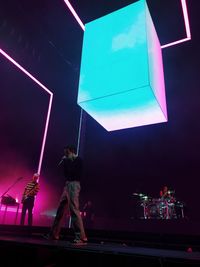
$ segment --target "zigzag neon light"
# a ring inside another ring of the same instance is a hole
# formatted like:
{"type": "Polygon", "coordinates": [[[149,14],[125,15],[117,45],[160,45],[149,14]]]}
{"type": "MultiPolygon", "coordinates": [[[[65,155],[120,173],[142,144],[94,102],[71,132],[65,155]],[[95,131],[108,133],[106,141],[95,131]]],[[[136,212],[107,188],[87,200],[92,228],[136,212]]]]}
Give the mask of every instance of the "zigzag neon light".
{"type": "MultiPolygon", "coordinates": [[[[182,9],[183,13],[184,22],[185,26],[186,34],[187,37],[167,44],[161,46],[162,49],[165,48],[175,45],[180,44],[178,43],[183,43],[183,42],[191,40],[191,36],[189,20],[188,13],[187,9],[186,0],[181,0],[182,9]]],[[[68,0],[64,0],[64,1],[68,7],[79,24],[81,28],[85,31],[85,27],[83,23],[72,6],[68,0]]]]}
{"type": "Polygon", "coordinates": [[[72,6],[68,0],[64,0],[64,1],[75,18],[79,24],[80,26],[83,30],[84,32],[85,28],[85,27],[83,23],[72,6]]]}
{"type": "Polygon", "coordinates": [[[186,35],[188,37],[179,40],[177,41],[172,42],[161,46],[162,49],[168,47],[179,44],[179,43],[183,43],[183,42],[191,40],[191,36],[190,27],[188,13],[187,9],[186,0],[181,0],[181,2],[183,13],[184,21],[185,25],[186,35]]]}
{"type": "Polygon", "coordinates": [[[0,48],[0,53],[6,58],[23,72],[36,83],[44,90],[50,95],[48,110],[46,119],[45,128],[43,136],[42,146],[41,149],[39,161],[37,173],[38,172],[40,175],[42,163],[44,151],[46,140],[48,128],[50,116],[52,104],[53,97],[53,93],[45,86],[40,82],[32,75],[19,64],[12,58],[6,53],[1,49],[0,48]]]}

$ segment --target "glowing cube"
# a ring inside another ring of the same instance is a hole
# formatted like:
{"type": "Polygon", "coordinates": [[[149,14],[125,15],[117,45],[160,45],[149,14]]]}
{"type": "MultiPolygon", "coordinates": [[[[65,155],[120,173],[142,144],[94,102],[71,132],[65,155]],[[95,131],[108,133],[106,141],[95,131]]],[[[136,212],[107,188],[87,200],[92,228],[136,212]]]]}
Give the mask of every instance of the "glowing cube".
{"type": "Polygon", "coordinates": [[[106,129],[110,131],[145,125],[159,123],[167,121],[167,116],[165,91],[162,58],[161,47],[147,6],[146,1],[142,0],[86,24],[84,34],[78,95],[78,104],[100,124],[106,129]]]}

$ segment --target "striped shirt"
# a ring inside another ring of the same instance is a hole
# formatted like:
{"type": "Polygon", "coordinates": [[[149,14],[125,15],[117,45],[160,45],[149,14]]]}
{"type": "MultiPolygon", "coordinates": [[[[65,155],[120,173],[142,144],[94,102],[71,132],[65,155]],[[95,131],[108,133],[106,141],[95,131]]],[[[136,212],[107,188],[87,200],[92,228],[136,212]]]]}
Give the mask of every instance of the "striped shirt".
{"type": "Polygon", "coordinates": [[[36,182],[30,181],[32,182],[30,182],[26,185],[22,199],[26,199],[28,197],[33,197],[38,193],[39,189],[39,184],[36,182]]]}

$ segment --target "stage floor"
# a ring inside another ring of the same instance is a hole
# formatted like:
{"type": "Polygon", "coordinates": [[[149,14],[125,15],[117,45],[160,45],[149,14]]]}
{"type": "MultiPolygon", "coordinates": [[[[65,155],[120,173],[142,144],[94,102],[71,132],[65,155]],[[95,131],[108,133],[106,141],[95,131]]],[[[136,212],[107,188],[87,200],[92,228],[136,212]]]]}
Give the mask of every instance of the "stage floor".
{"type": "Polygon", "coordinates": [[[139,240],[139,235],[128,239],[126,233],[120,233],[120,239],[117,233],[106,237],[106,232],[100,231],[91,231],[88,243],[83,245],[76,245],[72,243],[73,236],[71,231],[64,231],[61,240],[46,240],[43,235],[47,232],[48,228],[42,228],[32,227],[34,228],[11,226],[8,227],[4,226],[0,228],[0,266],[4,267],[9,266],[19,266],[34,267],[38,266],[45,267],[70,266],[107,266],[109,262],[109,266],[135,266],[154,266],[164,267],[175,266],[200,266],[200,251],[197,245],[186,243],[178,246],[177,243],[172,245],[172,239],[170,242],[158,243],[158,237],[152,236],[145,240],[144,236],[139,240]],[[69,261],[72,262],[69,266],[69,261]]]}

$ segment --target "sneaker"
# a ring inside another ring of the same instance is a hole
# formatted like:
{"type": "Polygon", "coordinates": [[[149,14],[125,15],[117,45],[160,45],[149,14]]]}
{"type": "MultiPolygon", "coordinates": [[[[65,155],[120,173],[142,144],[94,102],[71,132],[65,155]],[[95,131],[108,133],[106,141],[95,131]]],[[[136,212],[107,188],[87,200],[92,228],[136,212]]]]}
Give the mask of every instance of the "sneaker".
{"type": "Polygon", "coordinates": [[[59,240],[59,236],[53,236],[49,234],[44,234],[43,237],[48,240],[59,240]]]}
{"type": "Polygon", "coordinates": [[[79,239],[78,238],[74,239],[72,243],[76,245],[82,245],[87,244],[88,241],[87,238],[83,239],[79,239]]]}

